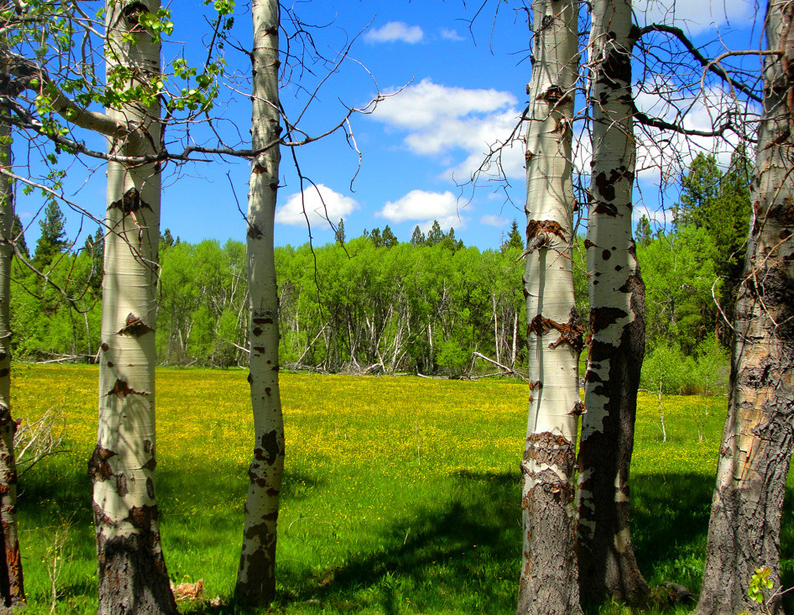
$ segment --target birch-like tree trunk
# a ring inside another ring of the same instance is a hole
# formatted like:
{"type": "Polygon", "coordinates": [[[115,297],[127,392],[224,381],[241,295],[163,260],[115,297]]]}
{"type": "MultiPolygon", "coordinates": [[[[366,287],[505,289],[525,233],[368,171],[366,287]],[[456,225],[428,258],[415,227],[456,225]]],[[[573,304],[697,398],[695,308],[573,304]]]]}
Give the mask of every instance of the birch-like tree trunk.
{"type": "MultiPolygon", "coordinates": [[[[11,279],[11,268],[14,252],[12,230],[14,218],[13,186],[10,179],[0,174],[0,524],[2,528],[2,545],[5,556],[0,561],[0,606],[10,609],[24,604],[25,600],[21,558],[16,517],[17,485],[16,460],[14,450],[14,438],[16,424],[11,415],[10,401],[11,333],[10,323],[11,279]]],[[[10,168],[12,158],[10,125],[0,120],[0,165],[10,168]]]]}
{"type": "Polygon", "coordinates": [[[649,590],[638,568],[630,539],[629,512],[629,470],[633,447],[637,394],[645,343],[644,289],[632,236],[633,191],[635,168],[635,142],[633,136],[631,79],[632,27],[632,0],[593,0],[589,52],[590,59],[593,154],[587,239],[585,243],[588,259],[591,339],[585,383],[585,413],[582,420],[578,464],[578,544],[580,593],[585,601],[600,601],[607,597],[632,602],[642,598],[649,590]]]}
{"type": "MultiPolygon", "coordinates": [[[[156,462],[155,413],[155,328],[161,186],[159,165],[150,164],[127,167],[117,163],[108,163],[106,232],[105,243],[100,369],[98,443],[88,465],[93,484],[93,502],[98,560],[99,614],[168,614],[177,612],[161,548],[154,478],[156,462]]],[[[108,3],[106,7],[106,59],[109,73],[119,67],[131,69],[129,86],[148,84],[160,73],[159,45],[137,23],[141,11],[158,12],[159,0],[108,3]],[[134,42],[124,41],[124,33],[134,33],[134,42]]],[[[107,113],[127,125],[131,133],[124,139],[109,140],[109,152],[130,156],[152,154],[160,143],[159,103],[132,102],[107,113]]]]}
{"type": "MultiPolygon", "coordinates": [[[[769,53],[764,60],[764,103],[758,135],[755,184],[752,200],[753,212],[743,280],[737,297],[729,408],[723,433],[709,528],[706,563],[700,599],[696,612],[700,615],[732,614],[757,608],[748,595],[749,582],[756,568],[769,567],[776,590],[780,582],[779,542],[783,499],[794,439],[794,225],[794,182],[792,156],[794,149],[794,83],[791,68],[794,64],[794,4],[773,0],[767,4],[765,31],[769,53]]],[[[779,610],[779,597],[770,605],[772,611],[779,610]]]]}
{"type": "Polygon", "coordinates": [[[527,255],[524,279],[528,328],[528,355],[530,382],[529,415],[525,452],[522,464],[523,556],[517,614],[571,615],[580,612],[576,552],[574,489],[575,442],[578,417],[583,408],[578,395],[578,357],[582,347],[582,327],[575,307],[571,258],[574,199],[572,184],[572,121],[578,65],[577,4],[571,0],[533,0],[533,76],[528,87],[529,103],[526,151],[527,173],[527,255]]]}
{"type": "Polygon", "coordinates": [[[255,432],[254,455],[249,471],[250,480],[245,510],[244,535],[236,588],[237,599],[243,604],[265,606],[275,598],[275,563],[278,509],[285,450],[278,375],[279,318],[274,249],[274,219],[278,184],[280,124],[278,83],[280,14],[278,0],[253,0],[251,8],[254,26],[252,144],[255,150],[264,150],[253,160],[249,186],[247,245],[251,307],[249,375],[255,432]]]}

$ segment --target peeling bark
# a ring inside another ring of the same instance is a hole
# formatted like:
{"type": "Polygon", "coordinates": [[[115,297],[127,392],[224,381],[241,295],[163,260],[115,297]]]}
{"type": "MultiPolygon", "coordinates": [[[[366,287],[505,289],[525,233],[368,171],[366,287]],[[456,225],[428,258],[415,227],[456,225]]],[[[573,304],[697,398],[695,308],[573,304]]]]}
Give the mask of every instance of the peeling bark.
{"type": "Polygon", "coordinates": [[[524,283],[528,328],[530,397],[527,436],[522,469],[523,552],[517,614],[581,614],[579,603],[573,483],[576,430],[580,409],[578,390],[578,357],[582,344],[582,328],[575,309],[571,263],[571,241],[575,202],[572,187],[571,146],[574,87],[578,72],[577,5],[569,0],[534,0],[533,74],[528,90],[530,97],[527,136],[527,244],[524,283]]]}
{"type": "MultiPolygon", "coordinates": [[[[249,283],[251,302],[249,376],[255,432],[254,456],[249,471],[250,480],[246,503],[243,539],[236,589],[237,598],[243,605],[266,606],[275,598],[275,562],[279,497],[284,464],[284,436],[278,380],[278,300],[274,254],[274,224],[280,156],[279,147],[275,146],[260,154],[252,163],[249,190],[247,246],[249,283]]],[[[278,79],[280,10],[277,0],[253,0],[252,15],[254,24],[252,143],[254,150],[279,140],[280,131],[278,79]]]]}
{"type": "Polygon", "coordinates": [[[635,170],[635,147],[632,122],[631,59],[633,45],[631,0],[594,0],[589,47],[593,125],[593,154],[587,238],[585,242],[589,272],[594,282],[589,285],[591,338],[585,382],[585,407],[579,446],[577,503],[579,521],[578,532],[579,582],[582,599],[593,603],[611,599],[636,603],[647,595],[649,588],[638,568],[630,537],[629,508],[629,472],[633,446],[638,388],[645,344],[644,289],[632,236],[633,189],[635,170]]]}
{"type": "MultiPolygon", "coordinates": [[[[754,218],[751,227],[743,280],[737,296],[735,318],[735,341],[732,358],[731,385],[728,413],[723,433],[709,528],[706,565],[696,614],[700,615],[732,614],[757,607],[748,596],[749,581],[755,569],[767,565],[772,571],[771,580],[780,588],[780,531],[783,499],[794,439],[794,246],[791,239],[794,228],[794,178],[791,171],[794,140],[794,5],[776,0],[768,3],[765,27],[768,49],[782,54],[765,56],[764,77],[764,106],[759,127],[753,205],[754,218]]],[[[772,613],[780,610],[779,596],[771,605],[772,613]]]]}
{"type": "MultiPolygon", "coordinates": [[[[14,215],[13,189],[9,179],[0,175],[0,520],[2,547],[5,557],[0,559],[0,606],[8,609],[25,605],[25,599],[22,566],[16,517],[17,479],[13,440],[17,423],[11,418],[10,397],[11,332],[10,327],[11,265],[14,252],[12,230],[14,215]]],[[[0,165],[11,165],[10,125],[0,121],[0,165]]]]}
{"type": "MultiPolygon", "coordinates": [[[[117,163],[108,163],[107,224],[110,230],[105,237],[102,322],[99,385],[99,420],[97,445],[88,465],[93,485],[93,504],[98,561],[99,614],[176,614],[176,609],[163,556],[154,486],[156,460],[154,367],[156,363],[154,334],[160,213],[160,172],[157,165],[148,164],[127,168],[117,163]]],[[[136,45],[122,41],[123,32],[136,27],[138,10],[158,11],[159,0],[140,2],[115,2],[106,6],[107,64],[127,64],[145,80],[160,73],[160,50],[145,31],[136,29],[136,45]]],[[[109,150],[131,156],[155,153],[155,144],[160,143],[159,108],[132,103],[107,112],[147,138],[109,140],[109,150]]]]}

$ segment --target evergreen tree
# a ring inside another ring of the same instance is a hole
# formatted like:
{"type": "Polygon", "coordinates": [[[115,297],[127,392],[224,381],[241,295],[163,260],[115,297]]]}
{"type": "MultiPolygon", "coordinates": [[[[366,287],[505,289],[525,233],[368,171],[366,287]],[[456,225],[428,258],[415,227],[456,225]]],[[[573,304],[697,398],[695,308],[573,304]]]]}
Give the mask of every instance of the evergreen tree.
{"type": "Polygon", "coordinates": [[[510,230],[507,235],[503,240],[499,250],[503,253],[511,248],[516,248],[520,250],[524,250],[524,242],[519,229],[518,224],[516,219],[514,219],[511,224],[510,230]]]}
{"type": "MultiPolygon", "coordinates": [[[[739,148],[733,155],[729,170],[724,173],[719,169],[714,156],[699,154],[693,161],[688,174],[682,178],[682,192],[679,206],[675,210],[675,224],[678,229],[688,225],[705,230],[713,240],[716,248],[715,274],[723,279],[718,296],[719,302],[729,320],[733,319],[733,311],[737,290],[741,282],[751,208],[750,201],[750,181],[752,166],[744,148],[739,148]]],[[[723,342],[730,343],[730,327],[721,326],[723,342]]]]}
{"type": "Polygon", "coordinates": [[[383,229],[382,240],[382,245],[385,247],[390,248],[395,246],[399,244],[399,241],[392,231],[388,225],[383,229]]]}
{"type": "Polygon", "coordinates": [[[170,230],[171,229],[166,228],[161,235],[160,240],[161,246],[166,248],[171,247],[175,245],[175,241],[170,230]]]}
{"type": "Polygon", "coordinates": [[[434,220],[431,228],[427,235],[425,242],[427,246],[432,246],[437,244],[441,242],[445,237],[445,235],[441,229],[440,225],[437,220],[434,220]]]}
{"type": "Polygon", "coordinates": [[[650,221],[647,216],[643,214],[638,222],[636,232],[637,243],[645,247],[646,247],[653,241],[653,235],[650,221]]]}
{"type": "Polygon", "coordinates": [[[97,292],[101,291],[104,266],[104,235],[101,228],[98,228],[93,236],[89,236],[85,241],[84,250],[91,256],[91,271],[88,284],[91,289],[97,292]]]}
{"type": "Polygon", "coordinates": [[[421,245],[425,245],[426,241],[425,235],[421,230],[419,226],[417,225],[414,230],[410,241],[411,245],[415,247],[421,245]]]}
{"type": "Polygon", "coordinates": [[[34,260],[39,267],[43,267],[51,263],[55,256],[59,253],[68,245],[64,229],[65,223],[65,219],[59,207],[55,201],[49,201],[46,207],[43,220],[39,221],[41,231],[41,235],[37,241],[34,260]]]}
{"type": "Polygon", "coordinates": [[[29,259],[29,251],[25,239],[24,232],[24,228],[18,215],[15,214],[12,229],[12,236],[15,240],[16,246],[20,253],[29,259]]]}
{"type": "Polygon", "coordinates": [[[345,234],[344,221],[341,217],[335,230],[335,240],[341,245],[345,245],[345,234]]]}

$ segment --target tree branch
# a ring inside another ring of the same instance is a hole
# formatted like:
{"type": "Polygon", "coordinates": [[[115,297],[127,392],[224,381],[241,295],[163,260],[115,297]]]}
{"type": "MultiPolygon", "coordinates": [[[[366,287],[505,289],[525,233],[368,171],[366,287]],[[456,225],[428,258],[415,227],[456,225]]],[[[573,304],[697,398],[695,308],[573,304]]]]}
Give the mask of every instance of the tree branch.
{"type": "Polygon", "coordinates": [[[718,76],[735,89],[742,92],[750,99],[760,104],[764,101],[761,95],[756,94],[752,87],[734,79],[719,64],[720,60],[731,55],[738,55],[761,54],[770,52],[749,51],[745,52],[729,52],[720,56],[715,60],[708,60],[689,39],[681,28],[664,24],[651,24],[639,29],[638,38],[653,32],[659,32],[669,34],[677,38],[695,60],[699,62],[706,72],[710,72],[718,76]]]}

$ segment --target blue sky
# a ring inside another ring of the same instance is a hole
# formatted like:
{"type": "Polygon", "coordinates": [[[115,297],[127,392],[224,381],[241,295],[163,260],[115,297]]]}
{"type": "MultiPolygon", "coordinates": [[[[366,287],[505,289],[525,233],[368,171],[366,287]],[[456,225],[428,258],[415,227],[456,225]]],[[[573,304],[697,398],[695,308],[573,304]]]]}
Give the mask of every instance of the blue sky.
{"type": "MultiPolygon", "coordinates": [[[[490,2],[469,30],[469,22],[482,2],[453,0],[344,0],[297,2],[293,9],[306,23],[322,26],[311,30],[317,48],[326,58],[335,58],[354,39],[346,58],[329,77],[329,65],[316,61],[302,75],[297,66],[282,92],[282,103],[291,119],[299,116],[316,84],[323,82],[299,125],[310,134],[319,134],[343,119],[348,107],[364,107],[378,92],[390,95],[370,114],[352,116],[350,124],[361,159],[341,132],[295,151],[302,173],[315,184],[304,192],[314,242],[321,245],[334,239],[317,194],[318,188],[332,223],[344,218],[347,238],[359,236],[364,230],[389,225],[400,240],[407,241],[416,225],[426,231],[436,218],[446,231],[451,226],[467,245],[496,249],[513,219],[523,220],[523,153],[521,142],[507,143],[501,163],[510,185],[485,175],[475,191],[467,182],[493,144],[506,141],[526,104],[525,87],[530,78],[528,18],[517,2],[502,3],[497,17],[490,2]]],[[[228,160],[166,168],[161,225],[186,241],[244,239],[245,225],[239,210],[246,208],[248,165],[244,160],[228,160]]],[[[661,20],[686,28],[698,43],[710,43],[712,49],[759,47],[759,26],[752,27],[757,8],[746,0],[683,2],[646,0],[635,6],[639,23],[661,20]]],[[[164,67],[181,55],[197,63],[206,53],[207,27],[199,0],[175,0],[170,4],[176,29],[163,48],[164,67]]],[[[300,185],[290,151],[283,150],[276,232],[276,245],[305,243],[309,236],[303,214],[300,185]]],[[[244,55],[228,46],[225,55],[230,69],[217,110],[226,134],[247,136],[250,114],[245,73],[249,64],[244,55]]],[[[680,143],[649,143],[641,152],[637,212],[646,212],[660,222],[658,183],[675,179],[677,162],[664,159],[671,150],[684,151],[680,143]]],[[[77,163],[68,171],[68,197],[100,218],[104,209],[104,174],[101,168],[91,174],[77,163]]],[[[17,210],[24,223],[30,225],[26,238],[31,246],[39,232],[34,218],[42,200],[19,194],[17,210]]],[[[687,121],[693,127],[707,126],[714,101],[696,100],[687,121]]],[[[250,46],[250,17],[241,3],[233,32],[242,46],[250,46]]],[[[638,103],[663,115],[671,114],[648,95],[638,103]]],[[[77,232],[80,217],[66,209],[71,235],[77,232]]],[[[587,144],[577,153],[577,164],[587,170],[587,144]]],[[[710,149],[711,144],[702,139],[699,145],[710,149]]],[[[585,109],[581,95],[576,106],[585,109]]],[[[83,228],[93,233],[93,223],[83,228]]]]}

